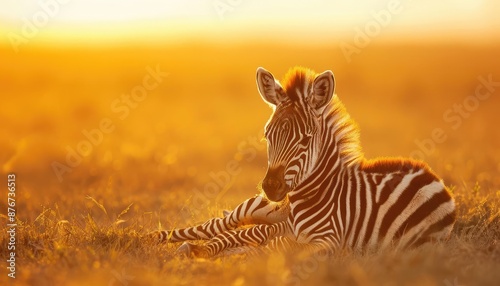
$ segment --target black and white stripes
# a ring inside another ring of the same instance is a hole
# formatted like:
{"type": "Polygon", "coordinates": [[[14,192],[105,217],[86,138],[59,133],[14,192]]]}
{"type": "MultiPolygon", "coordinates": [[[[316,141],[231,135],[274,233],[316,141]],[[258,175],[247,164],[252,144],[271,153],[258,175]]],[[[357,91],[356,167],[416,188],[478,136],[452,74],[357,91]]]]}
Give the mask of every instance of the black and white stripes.
{"type": "Polygon", "coordinates": [[[184,244],[179,250],[198,256],[214,256],[226,249],[234,247],[267,245],[271,251],[285,248],[326,250],[333,251],[343,248],[361,250],[381,248],[417,246],[425,242],[447,238],[455,221],[455,203],[441,180],[423,163],[405,159],[382,159],[367,161],[362,155],[359,140],[358,129],[335,94],[333,73],[329,71],[319,74],[304,68],[295,68],[289,71],[281,84],[266,70],[259,68],[257,72],[257,85],[263,100],[272,106],[274,112],[266,127],[265,133],[268,144],[268,169],[262,184],[266,197],[258,196],[247,200],[222,218],[214,218],[201,225],[188,228],[160,232],[160,239],[172,242],[190,240],[208,240],[204,245],[184,244]]]}

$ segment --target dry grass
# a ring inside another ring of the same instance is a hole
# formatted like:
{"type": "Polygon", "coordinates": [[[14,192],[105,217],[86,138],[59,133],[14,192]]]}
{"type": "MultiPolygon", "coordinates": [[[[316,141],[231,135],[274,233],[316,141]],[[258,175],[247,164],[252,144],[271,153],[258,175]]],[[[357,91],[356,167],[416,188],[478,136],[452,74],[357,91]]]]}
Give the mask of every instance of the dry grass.
{"type": "MultiPolygon", "coordinates": [[[[286,46],[245,45],[225,47],[195,43],[177,46],[59,50],[55,48],[33,47],[15,56],[7,47],[1,48],[0,80],[2,95],[0,138],[2,178],[9,172],[17,173],[17,285],[210,285],[218,283],[225,285],[299,285],[458,285],[496,285],[500,279],[500,177],[499,130],[495,128],[500,92],[496,90],[455,129],[443,117],[444,112],[473,94],[480,75],[492,74],[493,79],[500,80],[498,47],[417,46],[374,46],[366,49],[348,65],[337,46],[294,48],[286,46]],[[442,128],[447,138],[425,155],[425,159],[453,190],[458,209],[458,220],[449,241],[409,251],[371,254],[340,253],[332,259],[310,258],[299,260],[279,256],[250,260],[237,256],[206,260],[192,260],[175,257],[174,250],[178,245],[157,245],[140,237],[159,227],[181,227],[201,222],[255,194],[266,167],[265,145],[260,140],[261,130],[271,111],[261,101],[256,91],[254,73],[257,66],[263,66],[279,77],[295,63],[320,71],[331,68],[336,75],[338,94],[361,129],[361,140],[367,157],[407,155],[418,149],[414,141],[429,139],[434,128],[442,128]],[[85,138],[81,131],[97,128],[102,118],[110,118],[116,127],[60,182],[50,167],[54,160],[65,164],[66,146],[74,148],[85,138]],[[122,120],[110,107],[113,101],[142,83],[146,67],[159,65],[169,76],[122,120]],[[227,188],[218,187],[214,176],[223,179],[229,161],[235,163],[241,172],[230,177],[227,188]]],[[[8,256],[6,229],[1,229],[1,260],[8,256]]],[[[10,281],[3,266],[0,285],[10,281]]],[[[2,209],[6,208],[6,196],[0,200],[2,209]]],[[[5,227],[6,218],[3,214],[0,220],[5,227]]]]}

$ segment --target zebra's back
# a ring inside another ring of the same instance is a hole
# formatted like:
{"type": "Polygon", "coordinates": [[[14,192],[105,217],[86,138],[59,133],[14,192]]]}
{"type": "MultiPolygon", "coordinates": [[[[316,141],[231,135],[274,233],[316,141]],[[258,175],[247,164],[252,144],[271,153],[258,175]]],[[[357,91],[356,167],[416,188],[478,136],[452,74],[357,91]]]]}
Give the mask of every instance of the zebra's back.
{"type": "Polygon", "coordinates": [[[355,248],[380,246],[384,248],[390,246],[395,242],[398,247],[416,246],[431,240],[442,239],[449,236],[455,220],[455,207],[454,202],[447,188],[425,163],[407,159],[381,159],[369,161],[363,161],[358,168],[367,190],[366,201],[366,212],[370,213],[362,223],[365,230],[363,237],[359,237],[350,246],[355,248]]]}

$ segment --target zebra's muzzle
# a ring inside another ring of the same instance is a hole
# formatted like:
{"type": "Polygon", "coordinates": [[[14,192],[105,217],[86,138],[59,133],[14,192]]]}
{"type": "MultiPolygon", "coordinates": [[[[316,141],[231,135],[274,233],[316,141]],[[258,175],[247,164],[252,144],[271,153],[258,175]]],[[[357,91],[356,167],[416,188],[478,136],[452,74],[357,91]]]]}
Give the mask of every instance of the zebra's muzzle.
{"type": "Polygon", "coordinates": [[[279,167],[277,168],[269,168],[264,179],[262,183],[262,187],[268,199],[276,202],[280,201],[284,199],[288,191],[288,186],[285,182],[284,177],[284,167],[279,167]]]}

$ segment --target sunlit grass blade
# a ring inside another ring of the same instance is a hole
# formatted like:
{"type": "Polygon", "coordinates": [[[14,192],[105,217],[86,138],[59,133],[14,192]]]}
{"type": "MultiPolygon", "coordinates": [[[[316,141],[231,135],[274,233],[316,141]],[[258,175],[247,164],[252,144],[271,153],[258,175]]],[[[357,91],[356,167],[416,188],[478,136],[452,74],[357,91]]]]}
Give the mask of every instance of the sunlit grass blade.
{"type": "Polygon", "coordinates": [[[123,214],[124,216],[129,211],[131,206],[134,204],[132,203],[130,204],[118,215],[116,220],[119,220],[123,214]]]}
{"type": "Polygon", "coordinates": [[[85,197],[90,200],[100,208],[106,215],[107,217],[108,215],[108,214],[104,206],[98,202],[92,197],[90,196],[85,197]]]}

